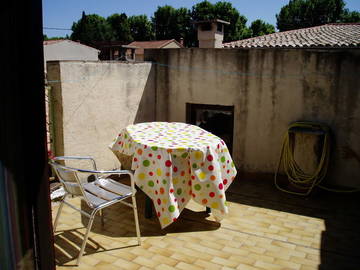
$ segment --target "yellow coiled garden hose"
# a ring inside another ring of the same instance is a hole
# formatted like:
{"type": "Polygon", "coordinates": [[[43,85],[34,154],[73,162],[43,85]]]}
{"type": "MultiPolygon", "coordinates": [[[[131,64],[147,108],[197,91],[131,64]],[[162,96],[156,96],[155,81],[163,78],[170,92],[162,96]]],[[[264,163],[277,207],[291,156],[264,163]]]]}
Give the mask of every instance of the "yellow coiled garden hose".
{"type": "Polygon", "coordinates": [[[340,192],[354,192],[360,190],[338,190],[325,187],[320,185],[321,182],[326,175],[328,168],[330,156],[330,131],[329,127],[321,123],[309,122],[296,122],[290,125],[284,137],[281,153],[277,169],[274,178],[275,186],[280,190],[292,194],[308,196],[316,185],[317,186],[329,191],[340,192]],[[323,135],[323,146],[320,159],[316,170],[311,174],[305,173],[296,162],[294,156],[294,139],[291,138],[290,133],[292,132],[296,132],[296,129],[300,129],[323,135]],[[298,192],[285,189],[279,186],[277,179],[277,175],[281,166],[284,170],[291,185],[297,190],[301,190],[305,192],[298,192]]]}

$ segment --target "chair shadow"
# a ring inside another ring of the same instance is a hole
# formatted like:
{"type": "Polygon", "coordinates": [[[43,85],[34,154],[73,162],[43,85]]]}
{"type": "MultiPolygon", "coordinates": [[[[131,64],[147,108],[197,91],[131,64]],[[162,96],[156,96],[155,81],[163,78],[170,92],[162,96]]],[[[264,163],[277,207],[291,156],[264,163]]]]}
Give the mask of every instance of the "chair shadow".
{"type": "Polygon", "coordinates": [[[321,245],[320,249],[321,263],[318,268],[322,270],[325,269],[359,269],[360,255],[360,199],[359,194],[353,193],[332,193],[316,188],[309,196],[305,197],[285,193],[276,189],[273,183],[273,174],[261,177],[238,177],[242,180],[236,179],[227,192],[227,200],[236,203],[290,213],[300,215],[323,219],[325,224],[325,229],[321,235],[321,245]]]}

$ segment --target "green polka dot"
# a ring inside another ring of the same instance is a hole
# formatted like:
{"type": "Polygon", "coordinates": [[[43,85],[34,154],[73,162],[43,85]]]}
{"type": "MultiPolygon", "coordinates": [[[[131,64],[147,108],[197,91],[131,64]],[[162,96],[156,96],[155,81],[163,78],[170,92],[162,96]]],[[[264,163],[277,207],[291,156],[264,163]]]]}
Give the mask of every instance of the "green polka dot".
{"type": "Polygon", "coordinates": [[[128,137],[126,133],[124,137],[125,137],[126,140],[128,137]]]}
{"type": "Polygon", "coordinates": [[[232,161],[231,166],[234,167],[234,162],[233,163],[232,161]]]}
{"type": "Polygon", "coordinates": [[[181,195],[182,191],[182,189],[180,188],[178,189],[177,190],[177,194],[180,195],[181,195]]]}
{"type": "Polygon", "coordinates": [[[209,188],[210,186],[210,184],[207,184],[206,187],[209,188]]]}
{"type": "Polygon", "coordinates": [[[197,184],[194,186],[195,190],[199,191],[201,189],[201,185],[197,184]]]}
{"type": "Polygon", "coordinates": [[[144,166],[147,167],[150,165],[150,161],[148,160],[144,160],[143,163],[144,166]]]}
{"type": "Polygon", "coordinates": [[[142,186],[141,184],[140,189],[143,189],[143,185],[142,186]]]}
{"type": "Polygon", "coordinates": [[[226,160],[224,156],[222,158],[221,156],[221,161],[222,163],[226,161],[224,160],[226,160]]]}
{"type": "Polygon", "coordinates": [[[173,158],[177,158],[177,155],[173,155],[173,158]]]}
{"type": "Polygon", "coordinates": [[[182,182],[184,185],[185,181],[185,180],[183,180],[182,182]]]}
{"type": "Polygon", "coordinates": [[[132,144],[129,144],[129,148],[133,147],[132,146],[132,144]]]}
{"type": "Polygon", "coordinates": [[[159,147],[153,146],[150,148],[154,151],[156,151],[158,148],[159,147]]]}
{"type": "Polygon", "coordinates": [[[197,168],[197,164],[195,163],[193,163],[192,166],[195,170],[197,168]]]}
{"type": "Polygon", "coordinates": [[[154,182],[153,181],[149,181],[148,184],[148,186],[153,187],[154,186],[154,182]]]}
{"type": "Polygon", "coordinates": [[[169,212],[174,212],[175,210],[175,206],[174,205],[170,205],[168,208],[169,212]]]}
{"type": "Polygon", "coordinates": [[[163,184],[166,184],[167,182],[164,178],[162,181],[163,184]]]}
{"type": "Polygon", "coordinates": [[[188,153],[186,152],[181,155],[182,158],[186,158],[188,155],[188,153]]]}

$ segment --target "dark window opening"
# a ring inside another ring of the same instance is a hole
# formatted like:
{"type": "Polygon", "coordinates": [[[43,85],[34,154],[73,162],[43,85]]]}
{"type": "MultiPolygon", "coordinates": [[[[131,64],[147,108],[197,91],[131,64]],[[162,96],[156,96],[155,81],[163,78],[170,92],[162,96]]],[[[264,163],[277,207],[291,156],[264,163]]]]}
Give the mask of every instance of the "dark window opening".
{"type": "Polygon", "coordinates": [[[208,131],[221,138],[226,144],[231,154],[232,152],[233,143],[234,117],[234,106],[209,105],[207,104],[195,104],[187,103],[186,108],[187,118],[186,116],[187,123],[191,124],[196,125],[208,131]]]}
{"type": "Polygon", "coordinates": [[[201,30],[204,31],[211,31],[212,30],[212,26],[211,23],[205,23],[201,25],[201,30]]]}
{"type": "Polygon", "coordinates": [[[223,25],[219,23],[217,25],[217,31],[219,32],[223,32],[223,25]]]}

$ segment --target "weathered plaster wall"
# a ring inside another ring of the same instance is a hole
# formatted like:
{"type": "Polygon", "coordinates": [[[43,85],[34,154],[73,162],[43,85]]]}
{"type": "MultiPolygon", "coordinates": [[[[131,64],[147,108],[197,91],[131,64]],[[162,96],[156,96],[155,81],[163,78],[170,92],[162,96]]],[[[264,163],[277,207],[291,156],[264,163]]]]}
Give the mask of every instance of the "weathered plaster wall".
{"type": "Polygon", "coordinates": [[[111,169],[119,167],[119,162],[108,147],[120,130],[128,125],[136,122],[153,121],[155,118],[154,82],[153,78],[152,65],[148,63],[93,62],[69,61],[48,62],[48,79],[52,87],[51,94],[54,112],[55,146],[56,155],[90,155],[95,157],[101,169],[111,169]]]}
{"type": "Polygon", "coordinates": [[[145,60],[154,60],[156,83],[156,120],[186,122],[186,103],[196,103],[222,105],[231,105],[235,106],[233,158],[240,170],[248,172],[267,173],[274,172],[278,161],[284,133],[291,122],[300,120],[317,121],[329,124],[335,136],[332,144],[333,154],[327,181],[334,184],[345,186],[360,187],[360,161],[360,157],[360,50],[331,50],[237,49],[188,49],[170,50],[145,50],[145,60]]]}

